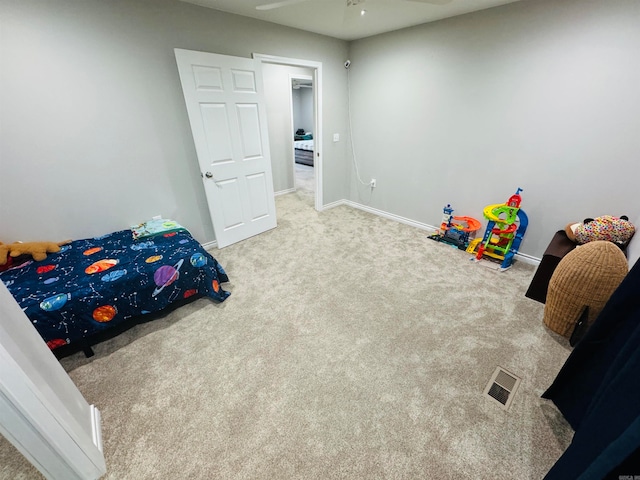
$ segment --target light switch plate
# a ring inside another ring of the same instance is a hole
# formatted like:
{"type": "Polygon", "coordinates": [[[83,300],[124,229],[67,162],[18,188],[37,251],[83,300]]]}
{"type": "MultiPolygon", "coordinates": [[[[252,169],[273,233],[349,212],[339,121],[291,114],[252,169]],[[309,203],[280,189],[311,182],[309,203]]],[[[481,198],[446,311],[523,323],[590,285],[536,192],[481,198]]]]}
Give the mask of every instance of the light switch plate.
{"type": "Polygon", "coordinates": [[[338,142],[340,140],[340,136],[339,133],[334,133],[333,136],[333,140],[334,142],[338,142]]]}

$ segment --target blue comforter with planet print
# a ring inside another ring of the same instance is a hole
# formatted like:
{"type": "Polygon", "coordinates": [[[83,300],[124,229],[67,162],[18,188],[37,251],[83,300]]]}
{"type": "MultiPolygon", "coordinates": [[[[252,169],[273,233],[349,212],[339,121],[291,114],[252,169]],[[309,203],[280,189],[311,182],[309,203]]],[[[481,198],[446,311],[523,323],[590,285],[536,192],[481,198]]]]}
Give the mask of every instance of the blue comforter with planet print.
{"type": "Polygon", "coordinates": [[[222,266],[185,229],[134,240],[131,230],[123,230],[99,237],[74,241],[40,262],[30,261],[1,273],[0,278],[48,345],[52,350],[92,336],[131,318],[158,312],[177,302],[181,302],[188,298],[207,296],[218,302],[224,301],[229,295],[220,285],[229,280],[222,266]]]}

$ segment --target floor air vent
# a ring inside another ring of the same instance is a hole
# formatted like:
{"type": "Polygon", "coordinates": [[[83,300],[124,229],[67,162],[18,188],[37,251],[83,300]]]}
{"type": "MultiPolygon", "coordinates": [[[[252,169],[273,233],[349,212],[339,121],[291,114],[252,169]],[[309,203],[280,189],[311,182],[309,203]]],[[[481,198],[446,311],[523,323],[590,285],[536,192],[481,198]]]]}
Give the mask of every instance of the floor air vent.
{"type": "Polygon", "coordinates": [[[484,391],[484,394],[499,404],[503,409],[508,410],[511,404],[513,398],[521,381],[521,379],[507,371],[501,367],[497,367],[492,376],[484,391]]]}

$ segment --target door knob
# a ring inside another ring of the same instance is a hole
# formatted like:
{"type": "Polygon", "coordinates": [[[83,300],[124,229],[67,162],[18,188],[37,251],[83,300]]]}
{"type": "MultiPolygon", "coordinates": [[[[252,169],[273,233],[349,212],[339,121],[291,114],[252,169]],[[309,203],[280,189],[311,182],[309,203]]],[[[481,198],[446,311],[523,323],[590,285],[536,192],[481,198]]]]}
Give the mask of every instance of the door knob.
{"type": "Polygon", "coordinates": [[[210,172],[206,172],[205,174],[206,178],[213,178],[213,174],[210,172]]]}

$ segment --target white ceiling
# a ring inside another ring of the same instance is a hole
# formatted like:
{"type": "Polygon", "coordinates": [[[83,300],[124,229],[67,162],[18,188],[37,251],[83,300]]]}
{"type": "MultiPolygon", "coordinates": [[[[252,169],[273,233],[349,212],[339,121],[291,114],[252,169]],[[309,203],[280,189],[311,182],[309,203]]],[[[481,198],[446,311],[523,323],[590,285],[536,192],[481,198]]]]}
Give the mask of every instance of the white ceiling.
{"type": "Polygon", "coordinates": [[[420,3],[420,0],[365,0],[357,6],[347,6],[347,0],[301,0],[297,3],[268,10],[256,10],[255,6],[273,3],[279,0],[180,0],[182,1],[300,29],[345,40],[353,40],[450,17],[514,2],[519,0],[453,0],[443,5],[420,3]],[[360,12],[364,7],[366,14],[361,17],[360,12]]]}

